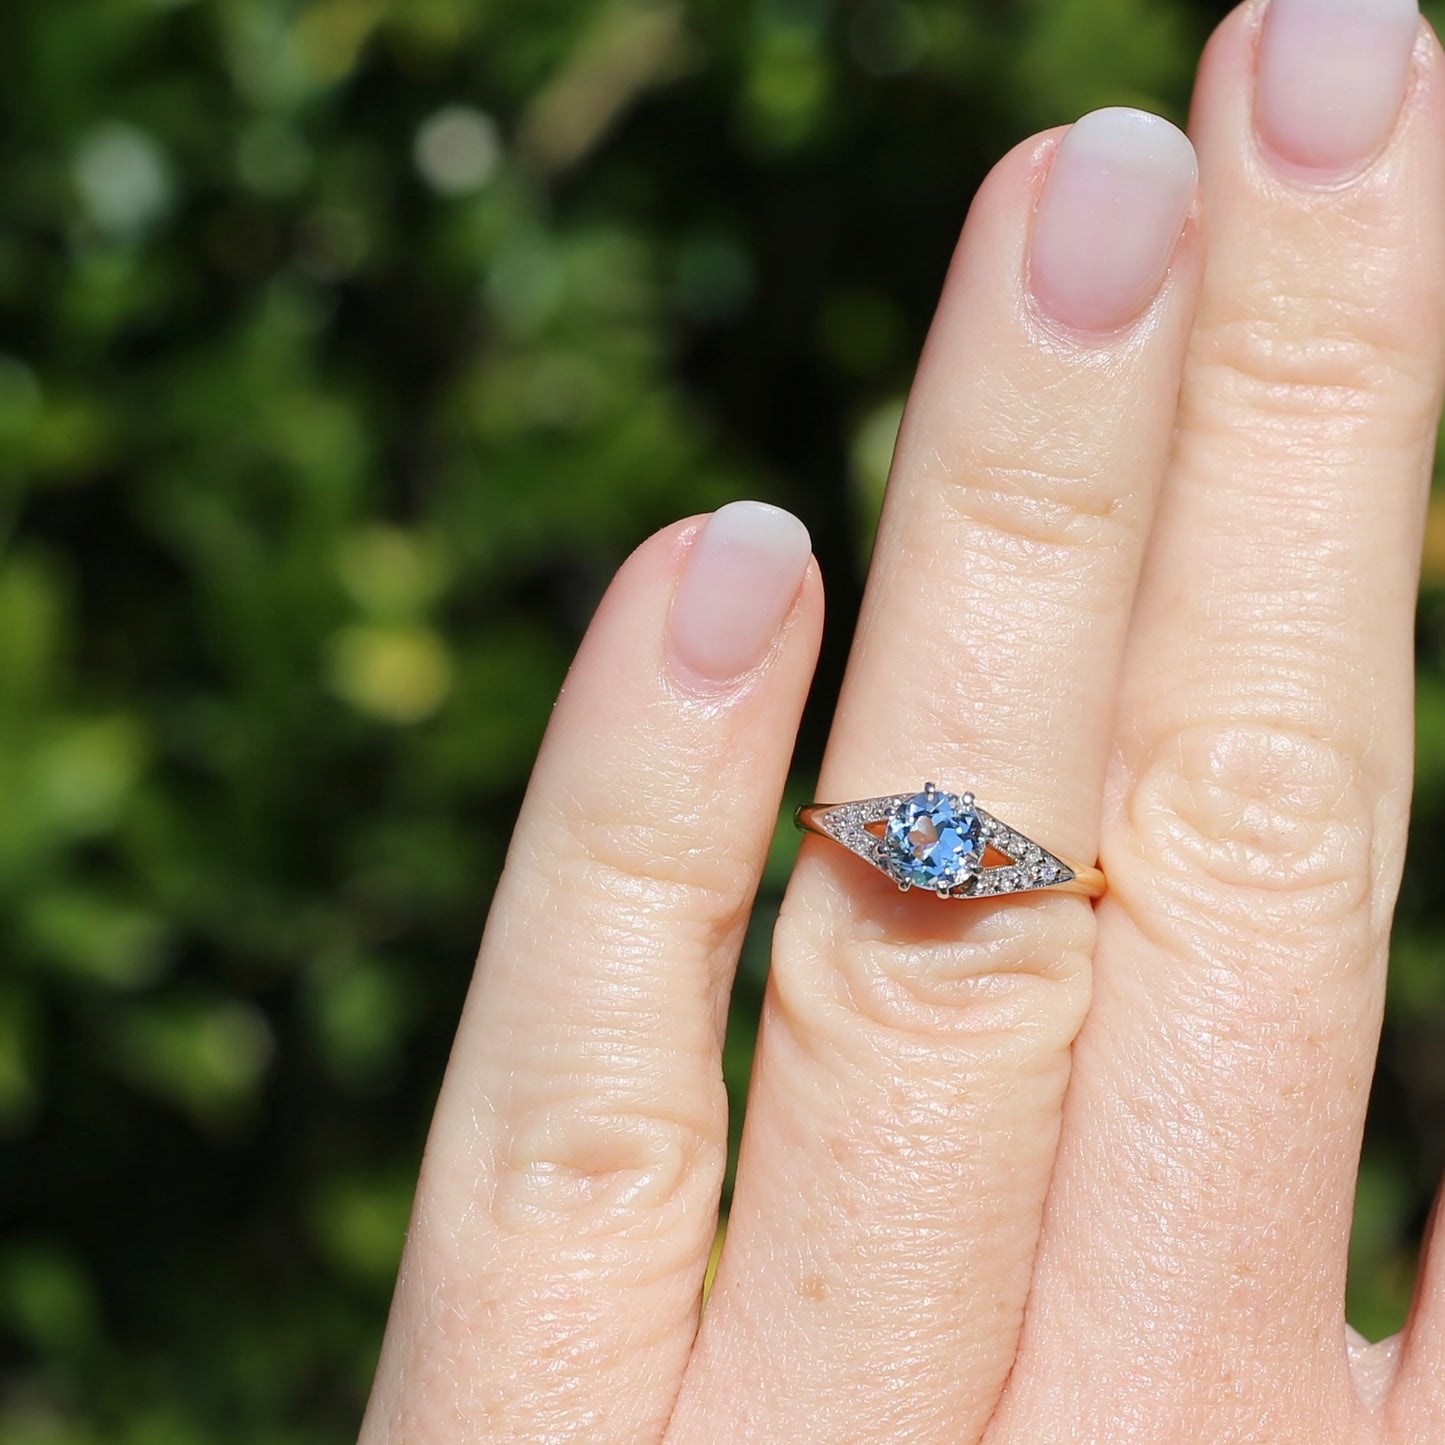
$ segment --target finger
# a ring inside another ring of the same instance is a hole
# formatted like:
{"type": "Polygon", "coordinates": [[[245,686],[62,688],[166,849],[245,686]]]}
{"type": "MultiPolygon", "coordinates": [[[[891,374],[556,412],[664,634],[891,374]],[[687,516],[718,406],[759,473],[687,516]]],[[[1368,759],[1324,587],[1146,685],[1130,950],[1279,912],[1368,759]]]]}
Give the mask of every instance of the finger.
{"type": "Polygon", "coordinates": [[[1439,1437],[1445,1414],[1445,1235],[1442,1231],[1441,1195],[1437,1195],[1426,1230],[1419,1276],[1410,1318],[1399,1336],[1364,1347],[1368,1358],[1383,1362],[1387,1387],[1391,1387],[1385,1408],[1387,1423],[1386,1438],[1394,1445],[1429,1445],[1439,1437]]]}
{"type": "Polygon", "coordinates": [[[1227,20],[1204,58],[1192,119],[1211,240],[1209,269],[1181,394],[1180,431],[1140,592],[1120,695],[1117,755],[1106,797],[1102,860],[1111,890],[1100,907],[1094,1004],[1079,1043],[1021,1353],[998,1426],[998,1440],[1056,1438],[1059,1402],[1068,1402],[1071,1439],[1138,1439],[1130,1412],[1148,1381],[1149,1438],[1324,1440],[1356,1410],[1343,1317],[1345,1259],[1359,1145],[1378,1032],[1389,926],[1404,846],[1411,765],[1412,622],[1420,531],[1441,388],[1445,279],[1445,173],[1438,156],[1445,108],[1439,52],[1408,6],[1386,0],[1279,0],[1269,18],[1253,5],[1227,20]]]}
{"type": "MultiPolygon", "coordinates": [[[[822,797],[844,801],[939,783],[964,791],[1050,848],[1092,863],[1111,692],[1153,492],[1167,449],[1199,262],[1192,231],[1181,241],[1195,181],[1191,149],[1173,126],[1137,112],[1109,111],[1028,143],[999,164],[973,205],[908,407],[854,652],[824,769],[822,797]]],[[[1003,1383],[1023,1302],[1073,1036],[1087,1003],[1092,911],[1081,898],[949,903],[896,888],[849,854],[809,840],[781,917],[727,1242],[675,1423],[676,1439],[971,1440],[1003,1383]],[[745,1406],[725,1382],[761,1371],[765,1399],[745,1406]]]]}
{"type": "Polygon", "coordinates": [[[803,525],[779,510],[743,502],[656,536],[628,562],[605,598],[562,693],[519,818],[431,1130],[364,1441],[453,1442],[465,1438],[640,1442],[660,1438],[692,1340],[725,1159],[727,1126],[719,1057],[728,983],[771,831],[816,650],[822,601],[803,525]]]}

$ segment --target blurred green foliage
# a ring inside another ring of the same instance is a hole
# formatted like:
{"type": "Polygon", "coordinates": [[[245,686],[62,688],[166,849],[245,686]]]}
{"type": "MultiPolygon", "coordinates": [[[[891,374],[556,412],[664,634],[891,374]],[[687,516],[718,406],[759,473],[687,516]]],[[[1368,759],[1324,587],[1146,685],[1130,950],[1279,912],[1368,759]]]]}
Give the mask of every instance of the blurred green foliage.
{"type": "MultiPolygon", "coordinates": [[[[426,1120],[519,792],[570,651],[611,569],[654,526],[742,494],[768,496],[805,516],[828,574],[834,623],[799,756],[798,794],[815,766],[904,392],[957,227],[985,167],[1027,132],[1105,102],[1141,103],[1182,119],[1194,57],[1221,7],[1191,0],[256,0],[7,0],[0,71],[0,926],[7,964],[0,982],[0,1437],[10,1445],[335,1442],[352,1437],[382,1324],[426,1120]]],[[[1410,871],[1356,1233],[1353,1314],[1368,1332],[1398,1324],[1445,1131],[1445,899],[1427,869],[1410,871]]],[[[1445,817],[1445,548],[1440,545],[1422,606],[1420,836],[1437,838],[1445,817]]],[[[739,1102],[765,966],[761,947],[794,844],[781,833],[742,971],[726,1063],[739,1102]]]]}

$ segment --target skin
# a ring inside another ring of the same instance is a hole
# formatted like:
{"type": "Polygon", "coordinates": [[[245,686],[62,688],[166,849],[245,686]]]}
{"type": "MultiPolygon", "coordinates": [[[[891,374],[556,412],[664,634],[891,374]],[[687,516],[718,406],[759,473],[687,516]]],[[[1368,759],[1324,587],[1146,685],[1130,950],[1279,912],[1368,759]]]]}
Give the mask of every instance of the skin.
{"type": "Polygon", "coordinates": [[[1250,4],[1226,20],[1203,58],[1191,123],[1200,187],[1162,286],[1136,320],[1107,334],[1074,334],[1041,316],[1028,287],[1029,226],[1061,133],[1037,136],[999,162],[971,209],[911,398],[818,796],[857,799],[933,778],[966,780],[999,815],[1069,858],[1102,861],[1109,894],[954,905],[909,893],[816,838],[806,841],[780,920],[727,1244],[705,1315],[698,1312],[727,1147],[719,1052],[732,969],[772,828],[821,628],[821,582],[811,566],[764,661],[726,685],[690,678],[670,648],[667,614],[702,519],[654,536],[622,568],[591,627],[554,715],[499,887],[433,1126],[362,1445],[473,1440],[975,1442],[1430,1442],[1445,1437],[1445,1251],[1429,1249],[1403,1336],[1370,1346],[1347,1330],[1343,1310],[1346,1244],[1410,794],[1413,607],[1422,517],[1445,370],[1445,72],[1434,36],[1421,27],[1403,109],[1382,151],[1357,175],[1328,186],[1272,162],[1255,139],[1248,102],[1262,10],[1250,4]],[[946,581],[968,628],[917,625],[946,581]],[[879,728],[903,673],[917,676],[899,725],[879,728]]]}

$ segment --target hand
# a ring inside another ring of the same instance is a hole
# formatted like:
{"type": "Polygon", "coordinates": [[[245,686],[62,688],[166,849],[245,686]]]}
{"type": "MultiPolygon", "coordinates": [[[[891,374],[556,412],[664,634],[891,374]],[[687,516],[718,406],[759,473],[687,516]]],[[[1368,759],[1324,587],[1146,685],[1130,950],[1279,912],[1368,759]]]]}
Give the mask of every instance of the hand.
{"type": "Polygon", "coordinates": [[[1445,1260],[1429,1256],[1405,1337],[1369,1346],[1343,1320],[1346,1243],[1410,793],[1415,569],[1445,361],[1445,69],[1408,0],[1275,0],[1232,15],[1202,61],[1190,143],[1161,119],[1113,110],[1030,140],[1000,162],[973,205],[911,396],[819,796],[838,801],[946,783],[1068,858],[1102,861],[1108,895],[951,902],[906,893],[839,847],[807,840],[781,915],[726,1246],[705,1315],[697,1319],[727,1146],[719,1051],[731,972],[773,824],[820,632],[822,591],[800,523],[751,503],[677,525],[640,548],[609,590],[561,697],[518,823],[431,1134],[364,1441],[813,1442],[1421,1442],[1445,1440],[1445,1260]]]}

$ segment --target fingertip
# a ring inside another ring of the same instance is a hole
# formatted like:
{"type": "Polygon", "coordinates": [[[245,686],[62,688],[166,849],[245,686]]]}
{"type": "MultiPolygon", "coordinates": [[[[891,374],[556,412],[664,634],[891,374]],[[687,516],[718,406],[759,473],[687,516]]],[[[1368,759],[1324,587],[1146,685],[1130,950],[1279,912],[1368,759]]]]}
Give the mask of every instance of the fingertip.
{"type": "Polygon", "coordinates": [[[683,682],[729,683],[752,671],[767,658],[794,607],[810,569],[815,570],[809,533],[799,518],[781,508],[758,501],[736,501],[719,508],[699,528],[685,557],[668,621],[668,663],[683,682]]]}
{"type": "Polygon", "coordinates": [[[1197,161],[1191,141],[1180,128],[1162,116],[1129,107],[1109,107],[1086,114],[1073,124],[1040,131],[1014,147],[991,169],[974,198],[941,298],[938,326],[929,338],[930,351],[940,344],[955,321],[975,332],[990,329],[1013,345],[1057,347],[1061,341],[1080,357],[1113,354],[1162,325],[1184,341],[1202,274],[1203,247],[1197,161]]]}
{"type": "Polygon", "coordinates": [[[1194,200],[1199,171],[1192,144],[1184,133],[1162,116],[1129,107],[1110,107],[1085,114],[1062,136],[1039,198],[1031,243],[1030,280],[1035,298],[1045,313],[1065,326],[1088,332],[1112,332],[1136,319],[1162,287],[1194,200]]]}
{"type": "Polygon", "coordinates": [[[1225,153],[1308,201],[1313,193],[1325,198],[1351,189],[1412,147],[1436,153],[1442,120],[1442,50],[1435,31],[1414,0],[1271,0],[1238,5],[1213,31],[1201,56],[1190,114],[1190,131],[1201,151],[1208,151],[1212,185],[1225,153]]]}
{"type": "Polygon", "coordinates": [[[1254,124],[1263,154],[1286,178],[1328,183],[1352,175],[1384,147],[1397,127],[1421,22],[1417,0],[1272,0],[1263,15],[1255,57],[1254,124]]]}

